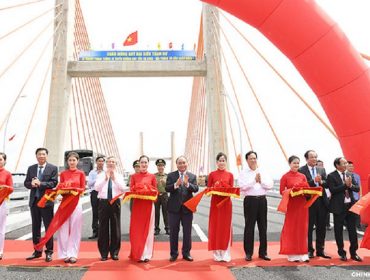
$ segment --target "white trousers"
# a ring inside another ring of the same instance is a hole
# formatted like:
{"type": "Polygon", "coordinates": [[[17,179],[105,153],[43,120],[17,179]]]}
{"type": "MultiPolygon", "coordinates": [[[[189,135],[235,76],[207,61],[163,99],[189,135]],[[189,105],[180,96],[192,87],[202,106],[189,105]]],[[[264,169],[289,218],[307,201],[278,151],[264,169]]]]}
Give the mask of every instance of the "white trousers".
{"type": "Polygon", "coordinates": [[[230,246],[231,244],[231,229],[230,232],[230,237],[227,249],[225,250],[213,250],[213,256],[214,260],[219,262],[223,261],[226,262],[230,262],[231,260],[230,246]]]}
{"type": "Polygon", "coordinates": [[[58,254],[58,258],[62,259],[69,258],[73,257],[77,259],[80,246],[81,239],[82,225],[82,206],[81,199],[72,214],[65,222],[61,227],[58,232],[57,243],[58,254]]]}
{"type": "Polygon", "coordinates": [[[6,226],[7,210],[6,201],[4,200],[2,204],[0,206],[0,254],[4,254],[3,253],[5,238],[6,226]]]}
{"type": "Polygon", "coordinates": [[[143,253],[140,259],[143,260],[147,259],[151,259],[153,255],[154,237],[154,230],[155,216],[155,212],[154,203],[152,203],[152,208],[150,221],[148,235],[145,244],[144,248],[143,253]]]}
{"type": "Polygon", "coordinates": [[[288,261],[292,262],[297,261],[303,262],[307,260],[309,260],[308,254],[304,254],[302,255],[288,255],[288,261]]]}

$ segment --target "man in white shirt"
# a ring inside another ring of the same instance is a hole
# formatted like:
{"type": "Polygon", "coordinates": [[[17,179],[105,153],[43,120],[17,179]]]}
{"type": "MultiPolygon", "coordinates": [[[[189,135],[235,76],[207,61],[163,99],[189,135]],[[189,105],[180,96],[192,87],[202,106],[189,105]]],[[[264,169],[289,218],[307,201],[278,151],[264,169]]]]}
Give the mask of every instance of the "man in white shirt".
{"type": "Polygon", "coordinates": [[[92,236],[89,237],[89,239],[94,239],[98,237],[98,230],[99,226],[98,223],[98,206],[99,204],[98,193],[95,189],[95,184],[97,176],[103,171],[105,160],[103,156],[98,156],[95,161],[96,163],[96,169],[90,171],[88,178],[88,186],[90,194],[90,198],[92,209],[92,228],[93,232],[92,236]]]}
{"type": "Polygon", "coordinates": [[[246,255],[245,260],[250,262],[252,259],[254,244],[254,232],[256,221],[258,226],[260,243],[259,252],[259,258],[269,261],[272,259],[267,254],[267,205],[266,192],[273,187],[273,181],[262,169],[258,167],[257,160],[257,153],[253,151],[249,151],[245,156],[248,166],[240,172],[238,181],[241,193],[241,194],[245,196],[243,205],[244,207],[245,227],[244,232],[244,250],[246,255]]]}
{"type": "Polygon", "coordinates": [[[107,158],[106,165],[107,170],[100,173],[96,179],[95,190],[98,191],[99,205],[99,221],[98,242],[98,246],[102,261],[106,261],[108,257],[109,252],[113,260],[118,260],[121,243],[121,226],[120,222],[121,210],[121,202],[119,198],[111,205],[111,199],[129,190],[129,188],[125,186],[123,176],[116,171],[116,159],[111,156],[107,158]]]}

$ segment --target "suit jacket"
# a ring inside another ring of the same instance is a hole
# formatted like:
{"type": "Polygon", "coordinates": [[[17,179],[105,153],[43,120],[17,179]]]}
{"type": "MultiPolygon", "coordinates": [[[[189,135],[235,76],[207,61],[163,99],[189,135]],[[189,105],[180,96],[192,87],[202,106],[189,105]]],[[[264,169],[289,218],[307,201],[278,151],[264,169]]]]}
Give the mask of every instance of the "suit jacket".
{"type": "MultiPolygon", "coordinates": [[[[36,188],[33,188],[31,184],[33,178],[37,177],[38,173],[38,164],[33,165],[28,168],[27,173],[26,180],[25,178],[24,184],[26,188],[31,190],[30,195],[29,202],[29,206],[32,207],[36,200],[36,204],[40,198],[45,194],[46,189],[51,189],[55,188],[58,182],[58,168],[50,163],[46,163],[43,173],[41,177],[39,190],[40,192],[40,196],[38,199],[35,197],[36,193],[36,188]]],[[[46,204],[46,208],[47,207],[53,206],[53,202],[49,200],[46,204]]]]}
{"type": "Polygon", "coordinates": [[[193,213],[186,207],[182,204],[193,197],[193,193],[197,192],[199,189],[197,182],[196,175],[186,171],[186,173],[189,177],[189,186],[188,188],[182,185],[181,184],[179,188],[175,189],[174,186],[179,177],[179,171],[175,171],[168,174],[166,182],[166,191],[170,193],[167,205],[168,212],[175,213],[193,213]]]}
{"type": "Polygon", "coordinates": [[[344,206],[345,192],[346,189],[348,189],[350,198],[351,198],[351,207],[355,202],[355,198],[354,200],[353,192],[359,192],[359,187],[356,183],[352,173],[352,186],[349,188],[344,184],[341,177],[337,171],[336,170],[327,175],[327,183],[329,188],[331,192],[330,207],[330,211],[335,214],[339,214],[346,210],[344,206]]]}
{"type": "MultiPolygon", "coordinates": [[[[309,168],[307,164],[299,168],[299,172],[305,175],[305,176],[310,187],[316,187],[315,183],[309,168]]],[[[325,189],[327,189],[329,188],[327,182],[327,177],[325,169],[321,167],[316,167],[316,171],[318,175],[320,175],[322,179],[322,183],[321,186],[325,189]]],[[[326,206],[329,210],[329,198],[328,198],[326,193],[324,189],[322,195],[317,201],[322,201],[320,202],[324,204],[325,208],[326,206]]]]}

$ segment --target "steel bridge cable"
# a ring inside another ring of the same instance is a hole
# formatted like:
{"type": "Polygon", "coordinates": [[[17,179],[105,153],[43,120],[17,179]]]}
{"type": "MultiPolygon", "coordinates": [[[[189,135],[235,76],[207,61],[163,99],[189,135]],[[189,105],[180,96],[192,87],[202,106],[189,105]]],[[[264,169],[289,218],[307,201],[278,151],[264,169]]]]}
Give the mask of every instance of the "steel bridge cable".
{"type": "MultiPolygon", "coordinates": [[[[95,115],[100,114],[99,122],[97,115],[96,117],[97,123],[100,123],[102,129],[96,133],[99,135],[104,135],[106,136],[101,138],[104,139],[105,145],[105,149],[106,155],[113,155],[117,158],[118,164],[118,170],[123,171],[121,160],[117,144],[114,137],[114,134],[107,108],[105,100],[103,94],[100,82],[98,78],[86,78],[87,83],[90,85],[90,91],[92,88],[95,93],[90,95],[97,101],[95,105],[98,105],[99,110],[96,110],[94,106],[95,115]]],[[[84,21],[82,11],[78,0],[76,2],[76,11],[75,15],[76,25],[76,32],[75,36],[76,40],[76,48],[85,49],[89,49],[89,42],[88,35],[84,21]]],[[[84,101],[86,98],[86,94],[81,94],[84,101]]],[[[80,87],[82,91],[86,90],[86,87],[80,87]]],[[[78,57],[77,53],[75,53],[75,57],[78,57]]],[[[86,115],[84,119],[88,119],[86,115]]]]}
{"type": "Polygon", "coordinates": [[[245,79],[246,80],[249,87],[264,117],[270,128],[271,132],[272,132],[277,143],[286,160],[288,159],[287,155],[280,141],[278,136],[269,119],[254,89],[249,79],[239,61],[234,50],[231,45],[224,31],[220,25],[220,29],[229,47],[232,52],[234,57],[237,62],[239,67],[242,72],[245,79]]]}
{"type": "MultiPolygon", "coordinates": [[[[199,89],[200,81],[204,78],[194,77],[193,80],[192,94],[190,106],[189,110],[188,125],[186,144],[186,149],[185,153],[189,161],[190,169],[197,170],[196,165],[199,162],[197,158],[197,150],[199,150],[199,146],[196,145],[199,140],[199,129],[196,129],[199,127],[199,123],[203,120],[199,118],[199,110],[200,96],[199,89]]],[[[204,55],[203,52],[203,28],[202,17],[201,15],[200,24],[200,29],[198,37],[197,54],[197,59],[202,59],[204,55]]]]}
{"type": "Polygon", "coordinates": [[[337,140],[339,138],[333,129],[333,128],[326,123],[320,116],[309,104],[298,92],[278,71],[258,50],[240,31],[222,12],[221,14],[228,22],[239,34],[256,53],[262,58],[265,62],[275,73],[291,90],[296,96],[308,109],[312,113],[337,140]]]}
{"type": "MultiPolygon", "coordinates": [[[[250,139],[249,133],[246,127],[243,115],[242,114],[238,97],[237,97],[234,85],[231,76],[228,65],[223,52],[222,48],[217,49],[217,54],[221,54],[222,57],[227,71],[228,77],[232,85],[233,90],[235,98],[236,99],[239,106],[239,112],[241,116],[243,119],[245,131],[247,135],[251,149],[253,149],[252,143],[250,139]]],[[[230,126],[230,130],[232,138],[235,157],[235,163],[237,160],[237,154],[236,150],[234,134],[232,126],[231,118],[230,118],[228,102],[226,97],[228,97],[227,93],[224,94],[224,99],[226,110],[227,110],[228,118],[230,126]]],[[[214,40],[219,42],[221,41],[219,35],[215,31],[213,35],[215,37],[214,40]]],[[[215,23],[213,19],[212,18],[212,22],[215,28],[213,29],[216,29],[215,23]]],[[[240,168],[237,164],[237,168],[239,172],[240,168]]],[[[238,116],[236,112],[235,113],[237,118],[239,117],[238,116]]],[[[220,62],[221,62],[221,58],[218,58],[220,62]]],[[[243,153],[241,149],[240,154],[243,153]]],[[[242,141],[242,139],[239,140],[242,141]]],[[[239,144],[242,145],[242,143],[239,144]]]]}
{"type": "MultiPolygon", "coordinates": [[[[228,102],[226,96],[227,92],[224,96],[225,107],[226,109],[228,120],[230,127],[230,131],[231,133],[233,146],[235,158],[235,163],[237,159],[237,155],[236,148],[234,134],[231,120],[229,110],[228,102]]],[[[227,70],[228,76],[233,88],[235,97],[237,100],[237,101],[239,105],[239,101],[237,98],[233,82],[231,78],[231,77],[227,63],[225,59],[224,54],[221,48],[220,47],[217,51],[217,53],[221,53],[222,56],[227,70]]],[[[218,35],[215,31],[213,35],[215,37],[214,40],[216,40],[220,41],[220,39],[218,35]]],[[[246,131],[251,148],[252,147],[251,140],[250,142],[249,134],[245,126],[246,131]]],[[[212,21],[212,22],[215,28],[215,24],[213,20],[212,21]]],[[[238,171],[240,171],[239,165],[238,167],[237,165],[238,171]]],[[[240,113],[241,115],[241,111],[240,109],[240,113]]],[[[242,153],[242,151],[239,152],[242,153]]]]}
{"type": "MultiPolygon", "coordinates": [[[[94,131],[94,129],[92,123],[92,117],[90,111],[90,107],[87,99],[86,94],[88,94],[86,83],[87,83],[87,79],[86,78],[82,78],[78,80],[80,85],[80,89],[82,89],[83,96],[82,97],[84,105],[84,109],[86,108],[87,112],[87,116],[85,110],[85,118],[87,122],[87,126],[89,134],[91,133],[93,137],[87,137],[90,141],[91,146],[92,150],[97,150],[96,137],[94,131]]],[[[81,47],[83,44],[83,36],[80,36],[81,32],[82,33],[80,29],[82,29],[80,25],[81,19],[80,20],[81,14],[76,12],[75,29],[75,41],[74,48],[75,60],[76,58],[77,60],[78,56],[79,49],[83,49],[81,47]]]]}
{"type": "MultiPolygon", "coordinates": [[[[5,69],[0,75],[0,79],[18,60],[27,50],[42,34],[51,24],[50,22],[31,42],[31,43],[26,46],[26,48],[24,48],[20,55],[17,56],[5,69]]],[[[12,111],[17,101],[21,95],[22,93],[22,91],[20,91],[16,98],[15,98],[3,121],[0,127],[0,130],[2,130],[5,124],[8,117],[12,111]]]]}
{"type": "MultiPolygon", "coordinates": [[[[88,34],[84,22],[83,16],[80,5],[78,0],[76,3],[75,26],[75,38],[76,40],[74,56],[77,61],[78,57],[78,49],[85,50],[89,50],[89,43],[88,34]]],[[[97,151],[106,154],[105,150],[102,143],[104,142],[101,135],[104,130],[101,127],[101,117],[100,121],[96,119],[100,112],[96,108],[97,101],[91,102],[94,106],[88,105],[96,113],[93,114],[94,118],[94,122],[96,123],[94,130],[98,136],[98,140],[99,146],[97,151]]],[[[96,88],[93,84],[97,78],[93,78],[94,80],[88,77],[82,79],[87,86],[87,91],[92,98],[96,100],[97,91],[95,95],[96,88]]]]}
{"type": "MultiPolygon", "coordinates": [[[[20,150],[16,165],[15,170],[17,170],[19,165],[20,159],[22,156],[26,141],[28,138],[29,133],[39,104],[40,98],[42,94],[45,84],[47,76],[48,76],[52,61],[52,59],[51,58],[44,76],[43,81],[41,85],[33,111],[27,127],[26,133],[20,150]]],[[[32,75],[35,71],[34,71],[39,64],[40,61],[43,55],[45,55],[45,52],[48,46],[51,45],[51,41],[53,37],[53,34],[46,43],[44,47],[41,51],[39,56],[31,71],[30,70],[30,74],[27,79],[25,84],[23,86],[21,92],[24,88],[26,84],[29,80],[32,75]]]]}
{"type": "Polygon", "coordinates": [[[7,10],[20,7],[33,4],[40,2],[43,2],[47,0],[35,0],[37,1],[32,1],[24,3],[16,4],[18,5],[9,6],[1,8],[0,7],[0,11],[7,10]]]}
{"type": "Polygon", "coordinates": [[[52,22],[49,22],[49,24],[37,34],[31,42],[27,45],[23,49],[19,55],[13,60],[11,62],[0,74],[0,78],[12,67],[25,52],[30,49],[30,48],[43,33],[51,26],[52,22]]]}
{"type": "Polygon", "coordinates": [[[77,132],[78,147],[81,148],[81,142],[79,130],[78,120],[77,115],[78,117],[76,102],[76,98],[75,96],[77,93],[74,86],[73,82],[71,86],[73,101],[74,115],[76,128],[77,132]]]}
{"type": "MultiPolygon", "coordinates": [[[[13,33],[19,30],[36,20],[47,14],[52,11],[59,6],[60,6],[60,4],[52,8],[47,10],[41,14],[35,17],[23,24],[17,27],[5,34],[0,37],[0,41],[13,33]]],[[[59,14],[60,16],[60,13],[59,14]]]]}
{"type": "MultiPolygon", "coordinates": [[[[253,146],[249,132],[247,128],[246,122],[243,114],[239,100],[239,99],[236,92],[235,85],[231,76],[231,72],[230,72],[228,64],[224,52],[221,47],[221,50],[220,48],[219,53],[221,53],[222,59],[224,62],[228,76],[229,80],[231,84],[235,100],[236,100],[238,106],[239,114],[242,120],[243,124],[244,130],[246,134],[251,151],[252,149],[253,151],[253,146]]],[[[212,22],[215,26],[216,23],[213,19],[212,22]]],[[[221,37],[219,37],[215,39],[221,41],[220,38],[221,37]]],[[[219,24],[219,28],[221,29],[221,27],[219,24]]]]}
{"type": "MultiPolygon", "coordinates": [[[[220,76],[222,75],[220,67],[220,63],[215,63],[221,61],[219,55],[218,56],[219,50],[219,48],[216,43],[216,45],[217,51],[216,49],[217,56],[212,57],[211,59],[213,59],[217,68],[215,70],[215,75],[217,88],[216,89],[217,107],[218,115],[221,115],[222,110],[221,105],[221,93],[222,89],[220,87],[220,83],[223,87],[220,76]]],[[[223,150],[225,151],[226,142],[224,137],[225,133],[221,133],[222,137],[221,139],[222,143],[223,150]]],[[[221,131],[226,131],[225,127],[222,126],[224,125],[221,121],[221,131]]],[[[213,32],[214,39],[217,40],[217,32],[213,32]]],[[[212,12],[212,18],[216,17],[213,11],[212,12]]],[[[215,27],[213,30],[217,30],[215,27]]]]}
{"type": "Polygon", "coordinates": [[[70,138],[70,144],[71,150],[74,150],[73,140],[72,131],[72,119],[70,115],[69,117],[69,122],[70,138]]]}
{"type": "MultiPolygon", "coordinates": [[[[224,101],[226,105],[225,108],[226,108],[226,112],[228,119],[228,121],[232,138],[233,150],[234,150],[235,162],[237,161],[237,154],[235,141],[233,129],[230,115],[229,108],[227,101],[227,99],[225,95],[224,97],[224,101]]],[[[240,171],[240,168],[237,164],[238,171],[240,171]]]]}

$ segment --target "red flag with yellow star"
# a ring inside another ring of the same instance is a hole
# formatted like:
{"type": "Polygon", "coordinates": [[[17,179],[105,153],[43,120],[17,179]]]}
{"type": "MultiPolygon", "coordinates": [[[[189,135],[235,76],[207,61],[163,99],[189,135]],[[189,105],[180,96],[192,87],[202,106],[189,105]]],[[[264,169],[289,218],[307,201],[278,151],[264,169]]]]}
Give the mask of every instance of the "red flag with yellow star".
{"type": "Polygon", "coordinates": [[[134,31],[136,32],[131,33],[126,39],[123,44],[123,46],[128,46],[135,45],[138,41],[138,31],[134,31]]]}

